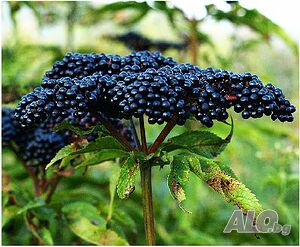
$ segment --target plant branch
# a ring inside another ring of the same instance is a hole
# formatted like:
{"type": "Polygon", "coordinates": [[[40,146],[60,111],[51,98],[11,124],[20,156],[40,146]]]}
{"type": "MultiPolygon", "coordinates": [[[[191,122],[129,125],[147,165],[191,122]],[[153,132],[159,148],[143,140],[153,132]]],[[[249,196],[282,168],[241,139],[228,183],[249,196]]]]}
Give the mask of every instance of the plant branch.
{"type": "Polygon", "coordinates": [[[136,130],[135,125],[131,117],[130,121],[131,129],[133,133],[133,136],[135,144],[138,150],[141,150],[141,146],[136,130]]]}
{"type": "Polygon", "coordinates": [[[56,189],[58,184],[62,177],[58,174],[57,174],[49,180],[49,182],[50,188],[45,200],[46,204],[50,203],[52,197],[56,189]]]}
{"type": "Polygon", "coordinates": [[[142,150],[146,155],[148,152],[146,137],[145,131],[144,120],[143,116],[142,115],[139,119],[140,125],[140,131],[142,143],[142,150]]]}
{"type": "Polygon", "coordinates": [[[150,148],[149,147],[148,153],[152,153],[156,152],[156,151],[167,136],[174,127],[176,124],[177,118],[177,114],[174,114],[170,121],[166,124],[164,128],[154,142],[150,148]]]}
{"type": "Polygon", "coordinates": [[[156,236],[155,231],[154,216],[153,207],[152,196],[152,192],[151,171],[151,166],[146,165],[148,166],[141,166],[140,170],[141,172],[141,183],[142,189],[143,211],[145,231],[148,246],[149,245],[155,245],[156,243],[156,236]]]}
{"type": "Polygon", "coordinates": [[[121,135],[111,123],[104,117],[99,114],[98,116],[104,126],[110,133],[110,134],[114,137],[125,147],[127,151],[134,151],[130,144],[126,139],[125,137],[121,135]]]}

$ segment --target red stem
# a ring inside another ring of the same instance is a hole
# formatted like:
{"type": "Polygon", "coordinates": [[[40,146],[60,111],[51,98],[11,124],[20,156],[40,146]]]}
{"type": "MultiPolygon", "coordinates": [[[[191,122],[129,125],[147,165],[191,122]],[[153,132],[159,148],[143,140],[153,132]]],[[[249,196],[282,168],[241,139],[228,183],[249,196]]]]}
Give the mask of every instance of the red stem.
{"type": "Polygon", "coordinates": [[[158,149],[161,144],[165,139],[170,132],[174,127],[176,124],[177,118],[177,114],[174,114],[170,121],[169,121],[161,132],[152,145],[148,150],[148,153],[153,153],[158,149]]]}
{"type": "Polygon", "coordinates": [[[143,116],[139,118],[140,122],[140,131],[142,143],[142,150],[146,155],[148,152],[146,137],[145,131],[144,120],[143,116]]]}

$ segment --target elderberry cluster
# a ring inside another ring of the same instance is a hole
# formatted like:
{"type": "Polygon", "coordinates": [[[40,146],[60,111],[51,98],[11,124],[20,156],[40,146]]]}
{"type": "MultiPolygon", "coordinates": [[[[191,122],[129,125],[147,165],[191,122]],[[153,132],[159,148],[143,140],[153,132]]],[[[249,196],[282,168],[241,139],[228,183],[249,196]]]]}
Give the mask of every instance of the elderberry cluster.
{"type": "Polygon", "coordinates": [[[296,109],[285,97],[282,91],[270,83],[264,86],[257,76],[250,73],[238,74],[226,70],[208,68],[203,69],[190,64],[178,64],[173,59],[164,57],[158,52],[145,52],[135,52],[125,57],[101,54],[67,54],[63,60],[55,63],[52,69],[45,74],[41,87],[36,88],[33,92],[24,96],[17,107],[15,117],[22,125],[27,126],[45,121],[49,116],[59,122],[66,119],[77,125],[95,125],[100,116],[105,118],[130,119],[134,117],[138,118],[146,115],[150,124],[169,122],[173,117],[178,125],[182,125],[192,116],[208,127],[212,126],[215,120],[224,122],[228,117],[227,109],[232,107],[246,119],[251,117],[259,118],[265,115],[270,116],[274,120],[278,119],[283,122],[290,122],[294,119],[292,114],[296,109]]]}
{"type": "Polygon", "coordinates": [[[14,117],[14,109],[8,108],[2,108],[2,139],[5,146],[13,147],[17,153],[19,157],[25,161],[30,161],[30,165],[45,165],[50,162],[50,161],[61,148],[65,146],[68,142],[66,138],[63,134],[54,132],[48,128],[47,123],[44,123],[34,129],[30,130],[22,128],[16,121],[14,117]]]}

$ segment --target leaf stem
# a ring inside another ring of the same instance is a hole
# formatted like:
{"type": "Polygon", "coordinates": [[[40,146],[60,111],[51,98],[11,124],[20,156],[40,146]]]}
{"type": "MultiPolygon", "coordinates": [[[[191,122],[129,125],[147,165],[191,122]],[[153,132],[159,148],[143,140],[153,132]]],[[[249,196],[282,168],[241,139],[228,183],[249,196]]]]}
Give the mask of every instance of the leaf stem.
{"type": "Polygon", "coordinates": [[[164,128],[154,142],[150,148],[149,147],[148,154],[153,153],[158,149],[161,144],[165,139],[172,129],[173,129],[176,124],[177,118],[177,114],[174,114],[170,121],[166,124],[164,128]]]}
{"type": "Polygon", "coordinates": [[[141,166],[140,170],[141,172],[141,181],[142,191],[143,209],[144,221],[145,231],[147,243],[149,245],[155,245],[156,243],[156,238],[154,220],[153,206],[152,199],[152,193],[151,172],[151,166],[146,165],[148,166],[141,166]]]}

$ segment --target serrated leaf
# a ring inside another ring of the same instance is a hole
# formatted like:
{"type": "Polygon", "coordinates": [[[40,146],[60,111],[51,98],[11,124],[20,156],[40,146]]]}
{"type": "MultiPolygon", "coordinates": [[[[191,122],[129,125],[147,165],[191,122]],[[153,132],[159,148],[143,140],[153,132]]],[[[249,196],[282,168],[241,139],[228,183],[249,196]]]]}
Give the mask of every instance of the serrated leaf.
{"type": "Polygon", "coordinates": [[[247,212],[249,210],[255,210],[257,215],[262,211],[262,207],[256,197],[244,184],[237,180],[236,176],[234,177],[230,176],[228,170],[224,170],[224,165],[220,165],[220,162],[218,162],[200,157],[198,155],[199,163],[198,168],[195,161],[191,166],[191,171],[197,175],[201,179],[208,184],[211,188],[217,192],[228,202],[239,207],[243,212],[247,212]]]}
{"type": "Polygon", "coordinates": [[[20,214],[25,212],[31,209],[43,206],[45,205],[45,201],[41,198],[37,198],[36,200],[32,201],[31,201],[23,207],[16,213],[19,214],[20,214]]]}
{"type": "Polygon", "coordinates": [[[230,133],[228,135],[224,140],[215,134],[207,131],[189,131],[169,139],[167,145],[166,143],[161,150],[169,152],[179,149],[183,149],[196,154],[203,156],[207,158],[213,158],[220,154],[231,140],[233,132],[233,121],[232,121],[230,133]]]}
{"type": "Polygon", "coordinates": [[[84,160],[81,164],[76,167],[77,168],[88,166],[96,165],[106,161],[111,160],[118,158],[125,157],[129,154],[128,153],[124,151],[116,149],[105,149],[98,152],[96,152],[88,158],[84,160]]]}
{"type": "Polygon", "coordinates": [[[97,151],[104,149],[117,149],[124,150],[124,148],[121,143],[117,142],[119,141],[117,140],[111,136],[106,136],[104,137],[99,137],[93,142],[88,143],[88,144],[81,149],[72,153],[74,155],[80,154],[97,151]]]}
{"type": "Polygon", "coordinates": [[[105,149],[109,149],[124,150],[123,146],[114,138],[110,136],[107,136],[103,137],[99,137],[93,142],[88,143],[79,150],[74,150],[73,146],[71,145],[66,146],[60,150],[59,151],[46,167],[46,170],[56,162],[67,157],[72,156],[76,157],[74,156],[81,154],[98,151],[102,151],[105,149]]]}
{"type": "Polygon", "coordinates": [[[180,135],[169,139],[169,144],[163,149],[169,152],[178,149],[184,149],[196,154],[201,155],[208,158],[213,158],[220,154],[225,148],[229,141],[224,140],[216,135],[210,132],[206,131],[190,131],[180,135]]]}
{"type": "Polygon", "coordinates": [[[98,245],[124,245],[128,244],[125,239],[120,238],[115,232],[106,229],[106,222],[103,217],[101,217],[98,209],[89,203],[81,201],[77,202],[74,202],[64,206],[61,211],[66,215],[70,229],[72,230],[72,232],[84,240],[90,243],[98,245]]]}
{"type": "Polygon", "coordinates": [[[120,174],[117,187],[117,191],[118,195],[121,199],[128,198],[135,188],[135,181],[137,174],[139,170],[139,165],[132,157],[128,157],[124,164],[122,166],[120,170],[120,174]]]}
{"type": "Polygon", "coordinates": [[[189,179],[189,171],[190,173],[189,163],[185,156],[181,155],[175,155],[173,161],[171,164],[171,170],[169,175],[168,176],[168,186],[171,194],[174,199],[176,199],[179,204],[186,199],[185,194],[183,187],[185,186],[189,179]]]}
{"type": "Polygon", "coordinates": [[[3,227],[11,220],[18,215],[18,213],[20,209],[21,208],[15,205],[11,205],[13,206],[8,206],[3,208],[2,211],[2,227],[3,227]]]}

